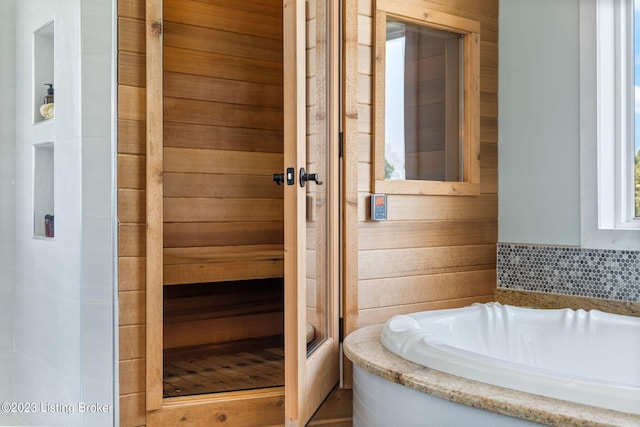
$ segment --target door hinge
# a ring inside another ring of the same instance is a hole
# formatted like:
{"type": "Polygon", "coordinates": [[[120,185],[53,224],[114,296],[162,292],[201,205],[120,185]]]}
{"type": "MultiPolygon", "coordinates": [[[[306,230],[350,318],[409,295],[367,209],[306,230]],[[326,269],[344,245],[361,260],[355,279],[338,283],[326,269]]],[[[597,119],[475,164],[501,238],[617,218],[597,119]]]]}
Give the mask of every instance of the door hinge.
{"type": "Polygon", "coordinates": [[[343,132],[341,132],[340,131],[338,140],[339,148],[339,158],[341,158],[343,157],[344,145],[343,136],[343,132]]]}
{"type": "Polygon", "coordinates": [[[339,319],[339,329],[338,333],[339,337],[339,343],[342,343],[344,340],[344,320],[341,316],[339,319]]]}

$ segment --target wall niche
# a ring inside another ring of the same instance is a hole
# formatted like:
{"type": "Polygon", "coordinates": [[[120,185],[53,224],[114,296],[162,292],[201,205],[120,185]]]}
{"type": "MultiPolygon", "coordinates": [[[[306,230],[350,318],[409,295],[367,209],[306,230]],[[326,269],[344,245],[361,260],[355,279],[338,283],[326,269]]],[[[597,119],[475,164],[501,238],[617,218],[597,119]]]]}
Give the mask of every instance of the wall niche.
{"type": "Polygon", "coordinates": [[[34,217],[34,237],[39,238],[54,238],[54,145],[52,141],[34,145],[34,172],[33,176],[34,188],[34,197],[33,201],[34,217]]]}
{"type": "Polygon", "coordinates": [[[54,22],[50,22],[34,32],[33,79],[33,124],[54,118],[53,100],[55,87],[54,82],[54,22]]]}

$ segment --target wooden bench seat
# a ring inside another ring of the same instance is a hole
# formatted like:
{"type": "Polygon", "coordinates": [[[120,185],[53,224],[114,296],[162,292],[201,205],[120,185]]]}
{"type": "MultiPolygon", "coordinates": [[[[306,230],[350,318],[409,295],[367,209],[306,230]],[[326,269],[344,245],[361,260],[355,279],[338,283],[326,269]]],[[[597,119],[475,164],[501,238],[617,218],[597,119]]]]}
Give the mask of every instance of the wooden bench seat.
{"type": "Polygon", "coordinates": [[[284,269],[284,256],[283,245],[279,244],[269,245],[224,246],[208,247],[164,248],[164,285],[174,285],[200,283],[233,281],[283,277],[284,269]]]}

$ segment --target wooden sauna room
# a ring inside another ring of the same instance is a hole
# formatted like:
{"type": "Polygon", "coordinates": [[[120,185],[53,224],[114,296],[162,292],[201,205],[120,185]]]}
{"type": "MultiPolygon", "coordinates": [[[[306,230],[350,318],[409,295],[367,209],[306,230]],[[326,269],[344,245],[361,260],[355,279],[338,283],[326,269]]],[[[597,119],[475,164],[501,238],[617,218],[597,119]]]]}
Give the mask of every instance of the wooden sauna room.
{"type": "Polygon", "coordinates": [[[464,148],[470,157],[463,182],[411,187],[386,181],[374,124],[380,111],[376,38],[386,36],[385,24],[376,21],[386,7],[401,7],[407,2],[358,0],[246,0],[118,0],[118,151],[120,415],[121,426],[273,426],[350,425],[350,394],[352,367],[340,354],[340,337],[369,324],[385,322],[393,314],[464,305],[491,300],[495,286],[495,244],[497,236],[497,0],[456,0],[451,3],[418,0],[411,13],[427,8],[431,17],[447,19],[461,29],[472,21],[474,54],[463,61],[474,61],[476,96],[464,117],[475,117],[468,128],[474,136],[464,148]],[[372,193],[387,194],[388,216],[385,221],[373,221],[370,211],[372,193]],[[324,408],[346,408],[346,415],[319,421],[324,408]]]}
{"type": "Polygon", "coordinates": [[[122,172],[141,166],[142,175],[135,178],[121,173],[120,216],[127,219],[131,201],[144,206],[144,223],[129,254],[121,236],[121,272],[143,265],[145,287],[131,305],[139,309],[144,304],[144,325],[121,331],[140,337],[145,357],[125,360],[120,369],[138,377],[144,393],[128,395],[122,406],[144,415],[146,426],[172,425],[198,417],[200,425],[212,425],[211,417],[238,425],[261,423],[278,425],[286,418],[308,420],[339,380],[337,263],[337,236],[338,190],[337,165],[328,159],[337,157],[337,107],[337,79],[337,37],[327,38],[329,25],[336,32],[338,9],[330,2],[299,2],[283,9],[283,2],[270,0],[235,2],[224,0],[120,1],[120,142],[143,137],[144,145],[120,144],[121,155],[119,166],[122,172]],[[292,398],[285,398],[285,390],[301,390],[292,398]]]}

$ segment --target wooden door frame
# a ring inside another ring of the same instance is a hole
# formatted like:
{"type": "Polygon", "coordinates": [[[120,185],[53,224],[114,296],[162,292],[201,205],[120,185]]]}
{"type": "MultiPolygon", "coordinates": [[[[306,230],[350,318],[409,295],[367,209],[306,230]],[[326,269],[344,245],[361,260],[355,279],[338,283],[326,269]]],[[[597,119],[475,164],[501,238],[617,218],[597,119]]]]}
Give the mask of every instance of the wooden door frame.
{"type": "Polygon", "coordinates": [[[146,251],[146,323],[145,338],[146,426],[157,426],[178,425],[185,420],[197,420],[199,425],[207,426],[226,421],[242,425],[254,422],[256,416],[263,417],[264,422],[271,423],[274,417],[266,414],[275,414],[279,420],[284,420],[284,387],[182,397],[167,399],[163,398],[163,298],[163,0],[147,0],[145,13],[146,59],[146,251]]]}
{"type": "Polygon", "coordinates": [[[163,225],[163,48],[163,0],[146,0],[146,7],[146,160],[146,288],[146,405],[147,411],[161,409],[163,401],[163,392],[162,388],[163,374],[162,358],[154,358],[148,356],[163,353],[163,225]]]}
{"type": "MultiPolygon", "coordinates": [[[[285,362],[285,386],[285,426],[304,426],[339,380],[339,344],[340,220],[339,211],[340,197],[339,158],[338,147],[340,110],[339,83],[339,26],[340,2],[328,0],[329,8],[329,65],[328,75],[330,95],[329,119],[329,174],[324,181],[328,187],[329,223],[329,256],[329,325],[326,339],[311,356],[307,358],[305,332],[306,328],[306,266],[305,262],[306,238],[306,192],[299,184],[297,175],[295,185],[285,186],[285,362]],[[295,212],[295,216],[286,217],[295,212]],[[290,280],[295,276],[295,283],[290,280]]],[[[306,25],[304,0],[284,1],[284,65],[285,167],[293,167],[297,174],[301,167],[306,167],[306,151],[299,148],[306,143],[306,25]]]]}
{"type": "MultiPolygon", "coordinates": [[[[342,157],[342,219],[341,247],[342,253],[342,299],[343,333],[345,337],[359,327],[358,316],[358,283],[359,279],[358,264],[358,236],[359,208],[364,202],[360,197],[358,187],[359,165],[359,132],[360,116],[358,99],[359,73],[360,67],[369,68],[374,64],[360,65],[359,44],[360,19],[358,0],[340,0],[342,8],[342,69],[341,80],[342,84],[341,107],[343,144],[342,157]]],[[[343,373],[342,371],[343,388],[352,388],[353,366],[349,359],[342,355],[343,373]]],[[[361,31],[371,31],[368,27],[361,31]]]]}

